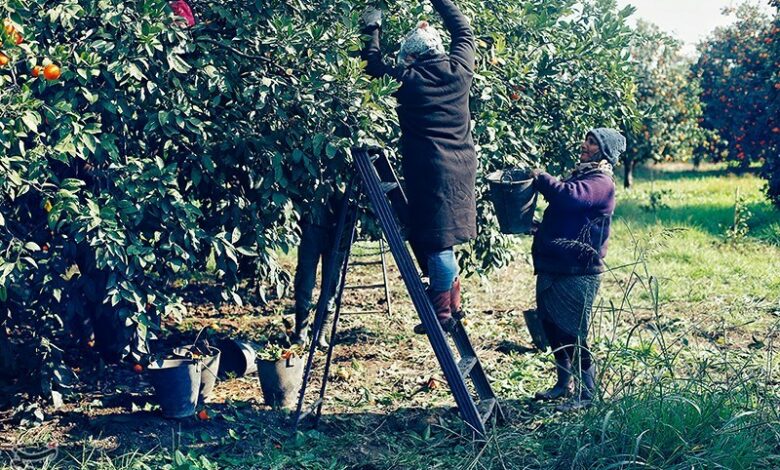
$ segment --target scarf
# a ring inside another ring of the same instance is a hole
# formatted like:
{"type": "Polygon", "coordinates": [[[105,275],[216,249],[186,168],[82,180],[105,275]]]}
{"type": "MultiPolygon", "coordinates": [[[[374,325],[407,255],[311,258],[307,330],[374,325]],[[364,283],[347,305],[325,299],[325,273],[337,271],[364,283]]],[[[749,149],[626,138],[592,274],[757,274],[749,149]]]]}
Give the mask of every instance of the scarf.
{"type": "Polygon", "coordinates": [[[613,174],[613,166],[605,159],[602,160],[585,162],[578,163],[573,171],[565,181],[569,181],[573,179],[590,173],[599,171],[604,173],[611,177],[613,174]]]}

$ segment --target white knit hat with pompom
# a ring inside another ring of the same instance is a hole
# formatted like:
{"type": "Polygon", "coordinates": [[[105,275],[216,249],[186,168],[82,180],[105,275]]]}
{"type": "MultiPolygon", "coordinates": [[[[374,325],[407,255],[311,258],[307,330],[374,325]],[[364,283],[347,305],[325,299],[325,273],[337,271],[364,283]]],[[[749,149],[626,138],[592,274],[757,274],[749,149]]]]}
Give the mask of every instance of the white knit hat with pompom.
{"type": "Polygon", "coordinates": [[[403,40],[398,56],[400,62],[405,62],[407,57],[412,56],[419,58],[440,54],[445,54],[445,52],[441,37],[438,30],[425,21],[421,21],[403,40]]]}

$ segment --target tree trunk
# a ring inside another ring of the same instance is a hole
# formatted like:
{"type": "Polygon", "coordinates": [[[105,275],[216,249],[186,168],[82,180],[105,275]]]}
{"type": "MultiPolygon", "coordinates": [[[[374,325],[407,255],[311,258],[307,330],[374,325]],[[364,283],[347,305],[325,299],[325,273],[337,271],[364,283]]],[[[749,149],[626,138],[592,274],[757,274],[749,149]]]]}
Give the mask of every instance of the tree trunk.
{"type": "Polygon", "coordinates": [[[632,187],[633,183],[633,173],[636,163],[634,160],[629,160],[624,163],[624,188],[628,189],[632,187]]]}

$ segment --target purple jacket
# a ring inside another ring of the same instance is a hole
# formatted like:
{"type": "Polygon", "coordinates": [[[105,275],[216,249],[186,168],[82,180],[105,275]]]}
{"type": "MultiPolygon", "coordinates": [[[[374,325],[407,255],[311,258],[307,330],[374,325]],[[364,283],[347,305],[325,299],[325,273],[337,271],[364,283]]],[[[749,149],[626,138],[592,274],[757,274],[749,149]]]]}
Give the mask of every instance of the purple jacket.
{"type": "Polygon", "coordinates": [[[542,171],[535,180],[535,187],[549,203],[540,226],[535,234],[532,247],[532,256],[536,273],[579,275],[597,274],[604,271],[603,259],[606,255],[611,221],[615,206],[615,185],[610,175],[600,171],[589,171],[561,181],[542,171]]]}

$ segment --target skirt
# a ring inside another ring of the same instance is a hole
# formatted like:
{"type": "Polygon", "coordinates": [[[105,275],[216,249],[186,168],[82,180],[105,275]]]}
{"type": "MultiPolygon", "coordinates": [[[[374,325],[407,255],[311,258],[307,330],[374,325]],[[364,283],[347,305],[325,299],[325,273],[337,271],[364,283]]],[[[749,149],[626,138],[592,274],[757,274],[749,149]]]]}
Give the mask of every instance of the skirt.
{"type": "Polygon", "coordinates": [[[586,337],[589,329],[592,307],[599,289],[602,275],[562,275],[540,274],[537,276],[536,291],[537,307],[541,319],[553,323],[566,333],[570,335],[582,338],[586,337]]]}

